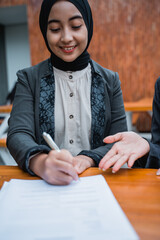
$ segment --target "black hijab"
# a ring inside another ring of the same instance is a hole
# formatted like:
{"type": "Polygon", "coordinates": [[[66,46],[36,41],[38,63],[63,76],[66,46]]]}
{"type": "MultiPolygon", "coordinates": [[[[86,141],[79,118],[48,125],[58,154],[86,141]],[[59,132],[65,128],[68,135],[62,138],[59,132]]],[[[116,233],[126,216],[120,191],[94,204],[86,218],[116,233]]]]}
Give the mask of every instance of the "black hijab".
{"type": "Polygon", "coordinates": [[[90,59],[90,55],[88,54],[87,49],[91,40],[93,32],[93,24],[92,13],[89,4],[87,0],[67,0],[70,2],[77,8],[82,15],[84,21],[86,25],[88,32],[88,41],[87,46],[83,53],[76,59],[72,62],[66,62],[61,59],[54,54],[51,50],[48,44],[46,35],[47,33],[48,19],[52,6],[58,1],[56,0],[43,0],[40,13],[39,20],[39,25],[47,47],[51,54],[51,57],[52,65],[59,69],[63,70],[64,71],[76,71],[84,69],[87,66],[90,59]]]}

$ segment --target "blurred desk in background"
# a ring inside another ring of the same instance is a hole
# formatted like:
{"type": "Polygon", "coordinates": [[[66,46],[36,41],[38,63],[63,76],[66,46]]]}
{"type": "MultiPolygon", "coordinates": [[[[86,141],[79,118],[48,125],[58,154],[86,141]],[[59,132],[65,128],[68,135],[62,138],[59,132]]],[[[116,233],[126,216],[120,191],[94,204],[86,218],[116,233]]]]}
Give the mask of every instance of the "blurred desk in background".
{"type": "Polygon", "coordinates": [[[0,141],[0,149],[2,147],[6,147],[6,138],[1,138],[0,141]]]}
{"type": "Polygon", "coordinates": [[[4,133],[5,133],[8,127],[8,121],[10,114],[10,113],[12,109],[12,105],[1,105],[0,108],[0,117],[1,121],[0,130],[0,138],[2,138],[4,133]]]}
{"type": "Polygon", "coordinates": [[[1,105],[0,108],[0,118],[1,122],[0,127],[0,164],[13,165],[17,165],[15,161],[10,154],[7,148],[6,147],[6,141],[8,126],[8,120],[10,116],[10,113],[12,109],[12,105],[1,105]]]}
{"type": "Polygon", "coordinates": [[[133,113],[148,112],[151,117],[152,117],[152,106],[153,98],[143,98],[138,101],[128,102],[124,102],[124,105],[126,113],[128,129],[129,131],[133,130],[132,117],[133,113]]]}
{"type": "Polygon", "coordinates": [[[0,115],[4,113],[4,114],[9,113],[10,113],[12,109],[12,105],[0,105],[0,115]]]}

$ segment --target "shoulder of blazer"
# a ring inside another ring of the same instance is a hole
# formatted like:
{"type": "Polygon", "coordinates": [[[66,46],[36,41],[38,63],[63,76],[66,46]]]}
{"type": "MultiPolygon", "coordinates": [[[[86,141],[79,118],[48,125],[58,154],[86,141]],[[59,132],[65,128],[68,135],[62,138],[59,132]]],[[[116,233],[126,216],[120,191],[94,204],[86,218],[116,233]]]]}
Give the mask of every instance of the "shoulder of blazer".
{"type": "Polygon", "coordinates": [[[106,80],[109,81],[113,81],[115,79],[115,75],[119,76],[118,75],[118,73],[103,67],[93,60],[91,60],[91,63],[95,72],[100,75],[106,80]]]}
{"type": "Polygon", "coordinates": [[[48,59],[44,61],[39,63],[39,64],[26,68],[23,69],[18,71],[17,73],[18,81],[22,82],[22,83],[30,86],[32,90],[36,87],[35,86],[36,82],[43,78],[48,76],[52,74],[53,73],[51,67],[50,63],[50,59],[48,59]]]}
{"type": "Polygon", "coordinates": [[[91,60],[91,63],[96,73],[100,74],[101,75],[106,74],[104,75],[108,75],[109,79],[110,78],[114,77],[116,72],[113,71],[103,67],[93,60],[91,60]]]}
{"type": "Polygon", "coordinates": [[[160,77],[156,80],[155,87],[156,88],[160,89],[160,77]]]}
{"type": "Polygon", "coordinates": [[[115,85],[120,86],[120,82],[118,73],[111,70],[107,69],[103,67],[97,63],[95,61],[91,60],[91,64],[93,68],[95,73],[99,75],[100,75],[104,82],[107,86],[109,89],[113,89],[115,85]]]}

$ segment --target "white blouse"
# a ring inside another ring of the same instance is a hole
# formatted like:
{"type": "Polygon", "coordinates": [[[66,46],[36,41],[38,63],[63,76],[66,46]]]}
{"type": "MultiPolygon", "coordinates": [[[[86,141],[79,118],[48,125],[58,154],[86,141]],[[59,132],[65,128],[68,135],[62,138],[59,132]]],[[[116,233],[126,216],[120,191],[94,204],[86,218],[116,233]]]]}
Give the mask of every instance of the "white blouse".
{"type": "Polygon", "coordinates": [[[83,150],[90,150],[91,125],[91,103],[90,105],[91,97],[91,68],[90,63],[86,68],[80,71],[72,72],[67,72],[57,69],[54,66],[53,68],[55,79],[55,141],[60,149],[64,148],[70,151],[74,157],[76,155],[83,150]]]}

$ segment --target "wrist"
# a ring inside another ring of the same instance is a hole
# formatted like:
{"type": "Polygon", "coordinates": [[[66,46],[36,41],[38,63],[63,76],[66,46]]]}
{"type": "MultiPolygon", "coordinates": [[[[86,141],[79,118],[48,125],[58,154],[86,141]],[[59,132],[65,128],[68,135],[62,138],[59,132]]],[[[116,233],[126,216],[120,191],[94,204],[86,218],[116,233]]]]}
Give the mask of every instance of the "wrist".
{"type": "Polygon", "coordinates": [[[49,154],[44,153],[41,153],[37,154],[38,155],[32,157],[30,160],[29,167],[31,170],[32,171],[37,175],[40,176],[42,175],[42,172],[44,168],[44,164],[46,159],[48,155],[49,154]]]}

